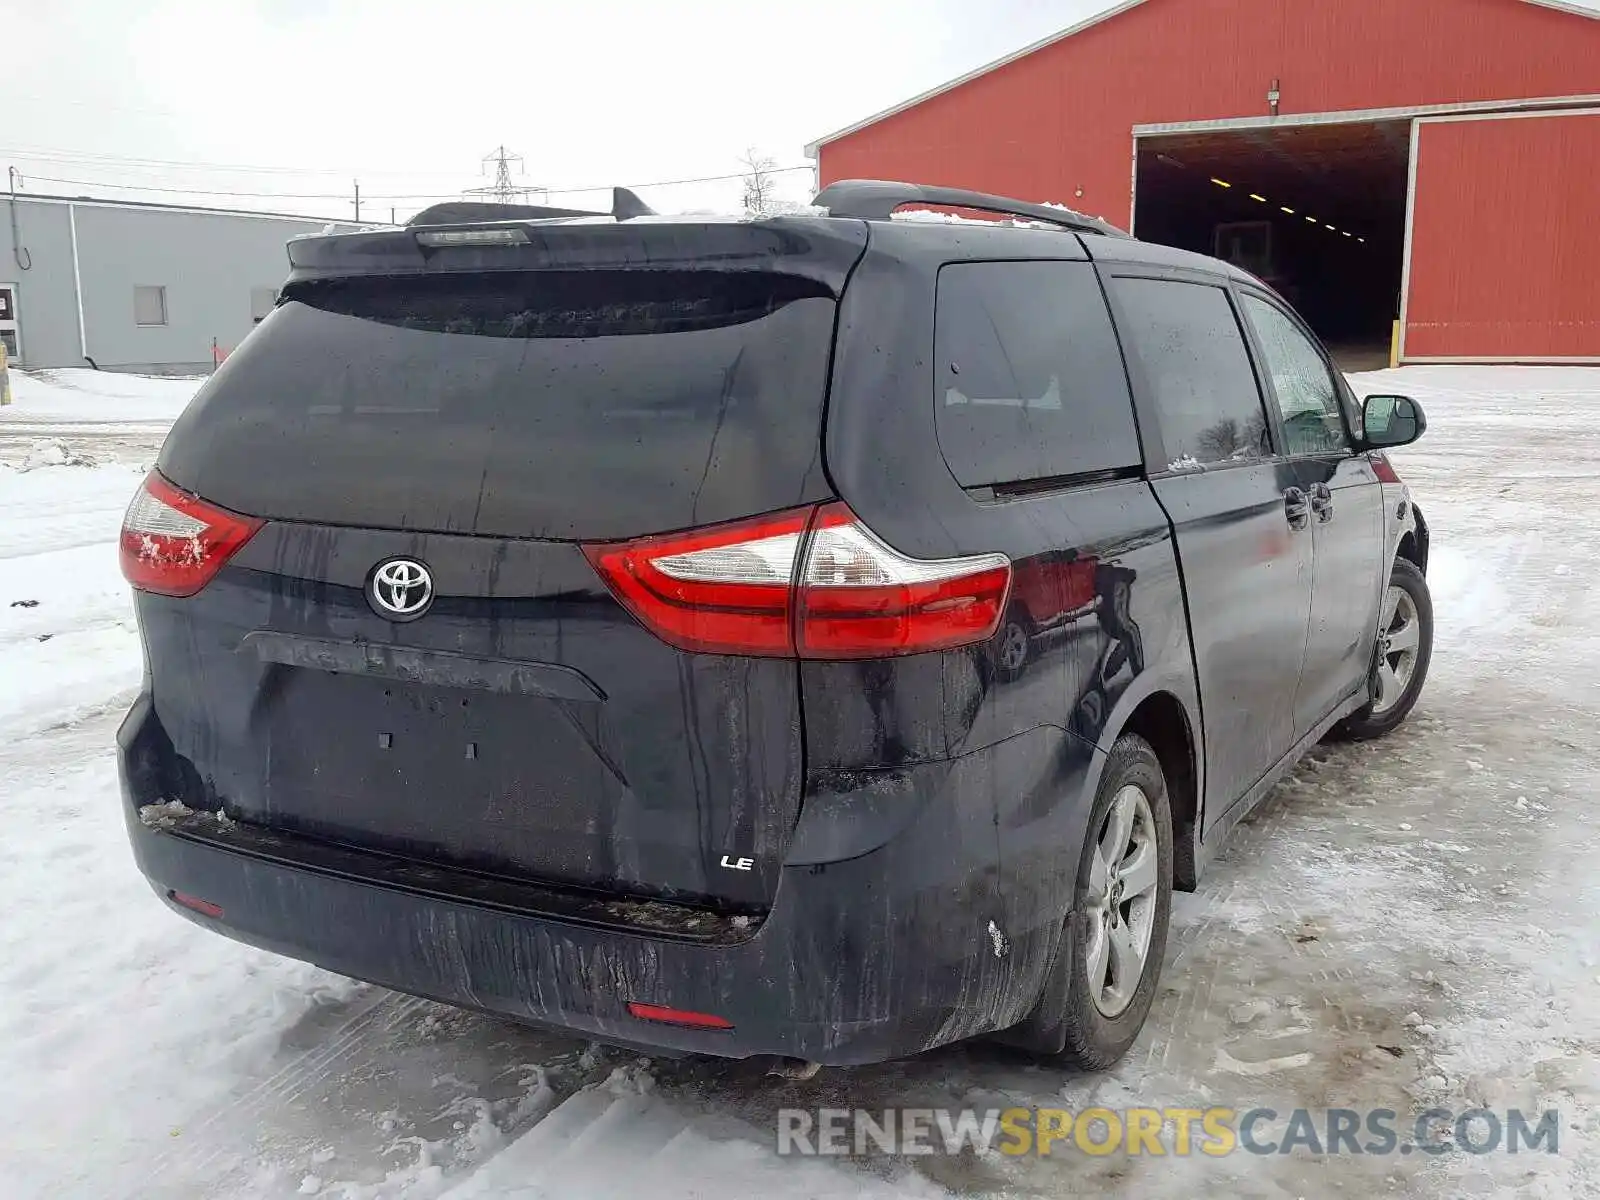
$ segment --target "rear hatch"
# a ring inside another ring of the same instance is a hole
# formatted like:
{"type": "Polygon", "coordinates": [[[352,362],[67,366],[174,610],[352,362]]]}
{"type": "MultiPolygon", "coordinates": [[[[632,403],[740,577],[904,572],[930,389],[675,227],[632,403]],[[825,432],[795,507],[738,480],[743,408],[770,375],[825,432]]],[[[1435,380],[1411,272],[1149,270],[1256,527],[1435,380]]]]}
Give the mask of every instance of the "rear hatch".
{"type": "Polygon", "coordinates": [[[769,903],[800,802],[803,772],[797,664],[790,658],[691,652],[647,631],[609,591],[591,561],[607,544],[827,501],[819,449],[838,294],[866,239],[857,224],[801,219],[763,224],[526,225],[502,244],[460,239],[429,247],[411,230],[295,243],[296,270],[279,305],[204,388],[171,431],[157,470],[181,491],[264,523],[201,591],[186,598],[140,595],[155,705],[192,792],[184,801],[270,828],[443,866],[605,893],[756,911],[769,903]],[[403,604],[423,602],[420,614],[380,613],[374,573],[395,561],[403,604]],[[427,570],[432,591],[404,590],[415,564],[427,570]]]}

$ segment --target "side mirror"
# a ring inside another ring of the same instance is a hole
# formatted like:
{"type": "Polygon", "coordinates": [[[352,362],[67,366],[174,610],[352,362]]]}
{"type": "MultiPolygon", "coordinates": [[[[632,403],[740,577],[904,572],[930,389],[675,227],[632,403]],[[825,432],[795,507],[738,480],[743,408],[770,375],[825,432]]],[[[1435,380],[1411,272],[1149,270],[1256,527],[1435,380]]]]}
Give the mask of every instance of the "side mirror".
{"type": "Polygon", "coordinates": [[[1419,403],[1408,397],[1393,395],[1373,395],[1366,398],[1363,408],[1363,440],[1368,448],[1388,448],[1408,445],[1419,439],[1426,430],[1426,419],[1419,403]]]}

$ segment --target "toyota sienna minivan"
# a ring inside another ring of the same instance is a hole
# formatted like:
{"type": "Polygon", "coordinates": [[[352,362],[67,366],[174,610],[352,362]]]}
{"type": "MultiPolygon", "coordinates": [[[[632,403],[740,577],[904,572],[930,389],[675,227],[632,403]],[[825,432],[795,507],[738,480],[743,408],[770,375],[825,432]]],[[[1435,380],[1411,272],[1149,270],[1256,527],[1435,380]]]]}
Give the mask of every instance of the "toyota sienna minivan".
{"type": "Polygon", "coordinates": [[[858,180],[827,187],[812,214],[743,221],[655,218],[622,193],[614,216],[574,217],[511,209],[425,214],[409,227],[297,239],[279,304],[197,394],[127,512],[121,545],[148,663],[144,686],[119,735],[126,815],[138,866],[173,909],[230,937],[420,996],[662,1051],[854,1065],[987,1034],[1090,1069],[1112,1064],[1139,1035],[1161,970],[1173,887],[1190,890],[1228,832],[1320,738],[1384,734],[1416,703],[1431,655],[1427,525],[1383,452],[1423,433],[1421,407],[1403,396],[1355,398],[1314,335],[1263,283],[1223,262],[1139,241],[1065,210],[947,189],[858,180]],[[906,206],[980,210],[1001,219],[937,222],[890,219],[906,206]]]}

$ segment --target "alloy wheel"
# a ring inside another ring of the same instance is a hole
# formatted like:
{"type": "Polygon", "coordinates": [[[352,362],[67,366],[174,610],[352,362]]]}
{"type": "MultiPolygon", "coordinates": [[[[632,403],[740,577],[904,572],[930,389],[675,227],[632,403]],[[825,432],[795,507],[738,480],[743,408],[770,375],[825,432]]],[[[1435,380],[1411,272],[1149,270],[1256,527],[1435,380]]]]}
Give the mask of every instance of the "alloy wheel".
{"type": "Polygon", "coordinates": [[[1089,986],[1096,1008],[1104,1017],[1115,1018],[1128,1008],[1141,979],[1148,959],[1157,906],[1159,867],[1159,843],[1149,798],[1141,787],[1129,783],[1115,795],[1092,851],[1085,914],[1088,919],[1086,958],[1089,986]]]}
{"type": "Polygon", "coordinates": [[[1391,584],[1386,593],[1379,628],[1377,655],[1378,690],[1371,709],[1372,717],[1381,717],[1398,705],[1410,685],[1417,666],[1421,628],[1414,599],[1404,588],[1391,584]]]}

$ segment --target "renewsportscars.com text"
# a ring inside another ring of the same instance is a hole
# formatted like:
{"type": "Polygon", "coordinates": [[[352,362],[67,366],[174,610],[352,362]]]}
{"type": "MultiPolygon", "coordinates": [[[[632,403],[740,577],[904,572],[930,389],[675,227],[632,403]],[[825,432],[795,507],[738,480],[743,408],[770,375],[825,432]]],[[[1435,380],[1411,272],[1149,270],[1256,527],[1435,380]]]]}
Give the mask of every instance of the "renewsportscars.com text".
{"type": "Polygon", "coordinates": [[[1283,1112],[1270,1108],[1090,1108],[1079,1110],[1059,1108],[961,1109],[909,1108],[878,1110],[835,1108],[778,1110],[776,1151],[782,1155],[917,1155],[995,1153],[1015,1156],[1064,1154],[1222,1157],[1242,1152],[1259,1155],[1341,1155],[1559,1153],[1560,1115],[1556,1109],[1535,1114],[1477,1108],[1456,1112],[1438,1107],[1407,1114],[1390,1109],[1297,1109],[1283,1112]]]}

